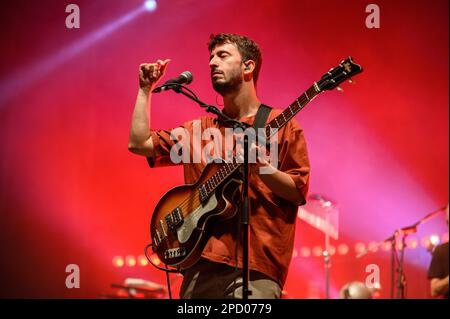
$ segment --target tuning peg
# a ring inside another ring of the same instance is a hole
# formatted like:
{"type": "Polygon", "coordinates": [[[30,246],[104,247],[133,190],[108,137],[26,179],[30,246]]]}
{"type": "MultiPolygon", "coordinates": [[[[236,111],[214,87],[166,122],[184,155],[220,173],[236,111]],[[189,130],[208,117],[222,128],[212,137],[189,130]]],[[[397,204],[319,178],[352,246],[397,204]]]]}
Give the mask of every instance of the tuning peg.
{"type": "Polygon", "coordinates": [[[344,90],[339,86],[338,85],[337,90],[340,92],[344,92],[344,90]]]}

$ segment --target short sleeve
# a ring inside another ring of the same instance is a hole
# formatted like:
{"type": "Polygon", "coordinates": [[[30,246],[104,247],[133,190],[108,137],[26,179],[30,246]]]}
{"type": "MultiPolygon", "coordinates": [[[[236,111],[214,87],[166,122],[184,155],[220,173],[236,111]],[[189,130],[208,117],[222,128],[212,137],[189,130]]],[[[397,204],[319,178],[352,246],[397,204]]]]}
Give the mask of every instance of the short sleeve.
{"type": "Polygon", "coordinates": [[[279,158],[279,165],[278,169],[290,175],[299,191],[303,196],[303,200],[296,204],[300,206],[305,204],[309,186],[310,163],[309,162],[307,147],[303,131],[294,117],[287,126],[283,134],[282,140],[280,141],[279,158]]]}
{"type": "Polygon", "coordinates": [[[190,155],[189,146],[189,141],[190,131],[192,127],[192,121],[183,124],[183,125],[173,129],[161,130],[150,130],[151,137],[154,149],[154,157],[147,157],[147,161],[150,167],[157,167],[172,166],[182,164],[180,160],[182,154],[181,151],[183,150],[182,146],[185,145],[189,157],[190,155]]]}

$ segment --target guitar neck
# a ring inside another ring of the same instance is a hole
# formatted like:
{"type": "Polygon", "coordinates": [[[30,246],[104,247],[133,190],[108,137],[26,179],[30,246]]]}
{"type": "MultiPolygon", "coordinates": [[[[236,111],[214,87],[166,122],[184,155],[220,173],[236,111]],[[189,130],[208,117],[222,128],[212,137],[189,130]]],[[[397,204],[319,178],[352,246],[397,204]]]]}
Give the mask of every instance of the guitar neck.
{"type": "MultiPolygon", "coordinates": [[[[266,140],[269,140],[272,135],[285,125],[313,99],[321,92],[316,82],[292,103],[285,110],[272,120],[265,126],[265,130],[266,140]]],[[[243,163],[239,163],[232,161],[234,162],[224,164],[222,168],[199,187],[199,193],[202,201],[207,199],[218,186],[243,165],[243,163]]]]}
{"type": "Polygon", "coordinates": [[[273,134],[270,130],[275,131],[281,128],[285,125],[299,112],[312,100],[320,93],[320,91],[315,82],[314,84],[285,109],[285,110],[272,120],[265,126],[266,132],[266,139],[269,139],[273,134]]]}

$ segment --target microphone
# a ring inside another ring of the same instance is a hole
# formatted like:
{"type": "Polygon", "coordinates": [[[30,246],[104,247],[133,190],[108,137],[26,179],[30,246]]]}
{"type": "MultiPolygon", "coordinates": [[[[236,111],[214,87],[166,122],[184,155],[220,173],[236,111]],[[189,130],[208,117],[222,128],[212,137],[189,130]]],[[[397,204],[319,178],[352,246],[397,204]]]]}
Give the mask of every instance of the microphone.
{"type": "Polygon", "coordinates": [[[192,73],[188,71],[184,71],[176,78],[167,80],[164,84],[160,86],[153,90],[154,93],[158,93],[162,91],[170,89],[173,85],[189,84],[193,81],[193,77],[192,73]]]}

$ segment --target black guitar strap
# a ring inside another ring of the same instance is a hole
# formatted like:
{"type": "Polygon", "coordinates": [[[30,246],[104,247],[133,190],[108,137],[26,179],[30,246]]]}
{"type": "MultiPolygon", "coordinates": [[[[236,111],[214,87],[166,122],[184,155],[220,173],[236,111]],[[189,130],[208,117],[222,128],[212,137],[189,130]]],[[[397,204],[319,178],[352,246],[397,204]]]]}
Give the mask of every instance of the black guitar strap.
{"type": "Polygon", "coordinates": [[[267,121],[269,115],[272,108],[266,105],[262,104],[261,104],[258,110],[254,121],[253,127],[256,131],[259,128],[263,128],[265,125],[267,121]]]}
{"type": "MultiPolygon", "coordinates": [[[[258,128],[264,128],[266,124],[269,115],[272,109],[272,108],[264,104],[261,104],[255,116],[255,121],[254,119],[253,127],[256,132],[258,134],[258,128]]],[[[266,147],[269,151],[270,143],[267,139],[266,143],[266,147]]],[[[263,136],[264,140],[267,136],[263,136]]],[[[257,135],[257,136],[259,140],[259,136],[257,135]]]]}

